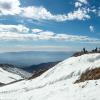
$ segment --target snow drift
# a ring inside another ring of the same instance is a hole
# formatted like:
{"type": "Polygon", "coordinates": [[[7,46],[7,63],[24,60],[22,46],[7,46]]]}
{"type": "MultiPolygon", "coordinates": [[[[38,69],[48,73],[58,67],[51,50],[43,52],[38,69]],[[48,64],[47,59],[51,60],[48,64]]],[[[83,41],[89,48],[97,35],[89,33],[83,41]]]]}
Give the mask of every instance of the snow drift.
{"type": "Polygon", "coordinates": [[[83,72],[84,74],[87,70],[91,70],[96,68],[100,68],[100,53],[96,53],[94,54],[87,54],[77,57],[72,57],[61,62],[43,74],[37,78],[36,79],[26,80],[12,84],[5,86],[0,88],[0,100],[68,100],[100,100],[100,80],[88,80],[84,82],[79,82],[81,83],[74,84],[76,80],[78,80],[82,74],[83,72]]]}

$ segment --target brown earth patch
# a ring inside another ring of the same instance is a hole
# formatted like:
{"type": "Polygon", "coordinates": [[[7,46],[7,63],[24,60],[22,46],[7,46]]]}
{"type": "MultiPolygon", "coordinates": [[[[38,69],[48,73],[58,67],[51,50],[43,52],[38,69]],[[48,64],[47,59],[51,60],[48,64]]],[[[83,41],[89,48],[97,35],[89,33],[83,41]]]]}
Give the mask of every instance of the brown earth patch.
{"type": "Polygon", "coordinates": [[[82,73],[79,79],[74,82],[75,83],[86,82],[84,81],[91,80],[96,80],[100,79],[100,68],[97,68],[93,69],[89,70],[89,69],[84,73],[82,73]]]}

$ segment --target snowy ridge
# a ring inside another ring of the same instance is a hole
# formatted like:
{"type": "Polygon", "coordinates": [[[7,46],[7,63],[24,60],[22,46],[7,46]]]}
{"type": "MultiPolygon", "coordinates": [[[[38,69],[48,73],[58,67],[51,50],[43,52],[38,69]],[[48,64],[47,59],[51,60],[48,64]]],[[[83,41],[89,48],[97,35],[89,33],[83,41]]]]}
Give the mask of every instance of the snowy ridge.
{"type": "Polygon", "coordinates": [[[6,86],[0,88],[0,100],[68,100],[100,100],[99,96],[100,94],[100,80],[94,80],[83,82],[78,84],[74,84],[74,83],[80,76],[80,75],[88,69],[91,69],[100,67],[100,53],[95,53],[97,54],[87,54],[77,57],[72,57],[68,59],[67,59],[60,63],[55,66],[43,74],[39,77],[35,79],[30,80],[26,80],[19,82],[6,86]]]}

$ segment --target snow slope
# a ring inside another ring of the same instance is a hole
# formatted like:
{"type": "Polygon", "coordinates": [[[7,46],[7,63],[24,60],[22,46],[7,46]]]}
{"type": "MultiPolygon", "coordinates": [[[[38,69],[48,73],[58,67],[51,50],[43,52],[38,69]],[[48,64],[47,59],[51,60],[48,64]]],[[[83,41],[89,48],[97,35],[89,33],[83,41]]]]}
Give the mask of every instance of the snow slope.
{"type": "Polygon", "coordinates": [[[0,67],[2,67],[2,69],[3,69],[11,73],[16,74],[22,77],[23,78],[28,78],[32,76],[32,73],[27,72],[23,70],[12,65],[6,64],[4,64],[3,67],[1,66],[0,67]]]}
{"type": "Polygon", "coordinates": [[[88,69],[91,69],[100,67],[100,53],[96,54],[88,54],[77,57],[72,57],[68,59],[67,59],[60,63],[55,66],[43,74],[39,77],[35,79],[30,80],[26,80],[19,82],[6,86],[0,88],[0,100],[100,100],[100,80],[93,80],[80,83],[76,84],[73,83],[80,77],[80,75],[88,69]]]}
{"type": "Polygon", "coordinates": [[[13,73],[11,73],[7,71],[2,68],[0,68],[0,83],[6,84],[12,82],[22,79],[23,79],[21,76],[13,73]]]}

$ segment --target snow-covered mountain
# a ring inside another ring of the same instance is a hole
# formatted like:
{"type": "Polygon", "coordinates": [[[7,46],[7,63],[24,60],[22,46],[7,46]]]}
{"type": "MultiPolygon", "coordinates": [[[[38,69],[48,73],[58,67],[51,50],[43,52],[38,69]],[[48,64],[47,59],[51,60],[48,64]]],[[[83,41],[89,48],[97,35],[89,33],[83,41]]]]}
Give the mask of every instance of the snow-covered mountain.
{"type": "Polygon", "coordinates": [[[24,79],[19,75],[15,74],[7,71],[0,67],[0,81],[1,85],[6,84],[19,80],[24,79]]]}
{"type": "MultiPolygon", "coordinates": [[[[100,68],[100,53],[95,53],[97,54],[87,54],[77,57],[72,57],[61,62],[40,76],[35,79],[27,80],[23,80],[23,81],[8,85],[0,88],[0,100],[100,100],[100,77],[97,78],[97,80],[92,79],[90,80],[84,80],[84,82],[74,83],[81,78],[82,74],[88,72],[88,70],[91,70],[96,68],[100,68]]],[[[95,74],[99,74],[97,75],[98,77],[100,73],[98,70],[94,75],[95,77],[95,74]]]]}
{"type": "Polygon", "coordinates": [[[27,78],[31,76],[31,74],[21,69],[17,68],[12,65],[6,64],[0,64],[0,85],[6,84],[17,81],[22,80],[22,79],[27,78]]]}
{"type": "Polygon", "coordinates": [[[18,68],[16,66],[9,64],[0,64],[0,67],[5,70],[11,73],[17,74],[18,75],[22,77],[23,78],[28,78],[32,76],[32,73],[30,73],[26,71],[22,70],[24,69],[18,68]]]}

